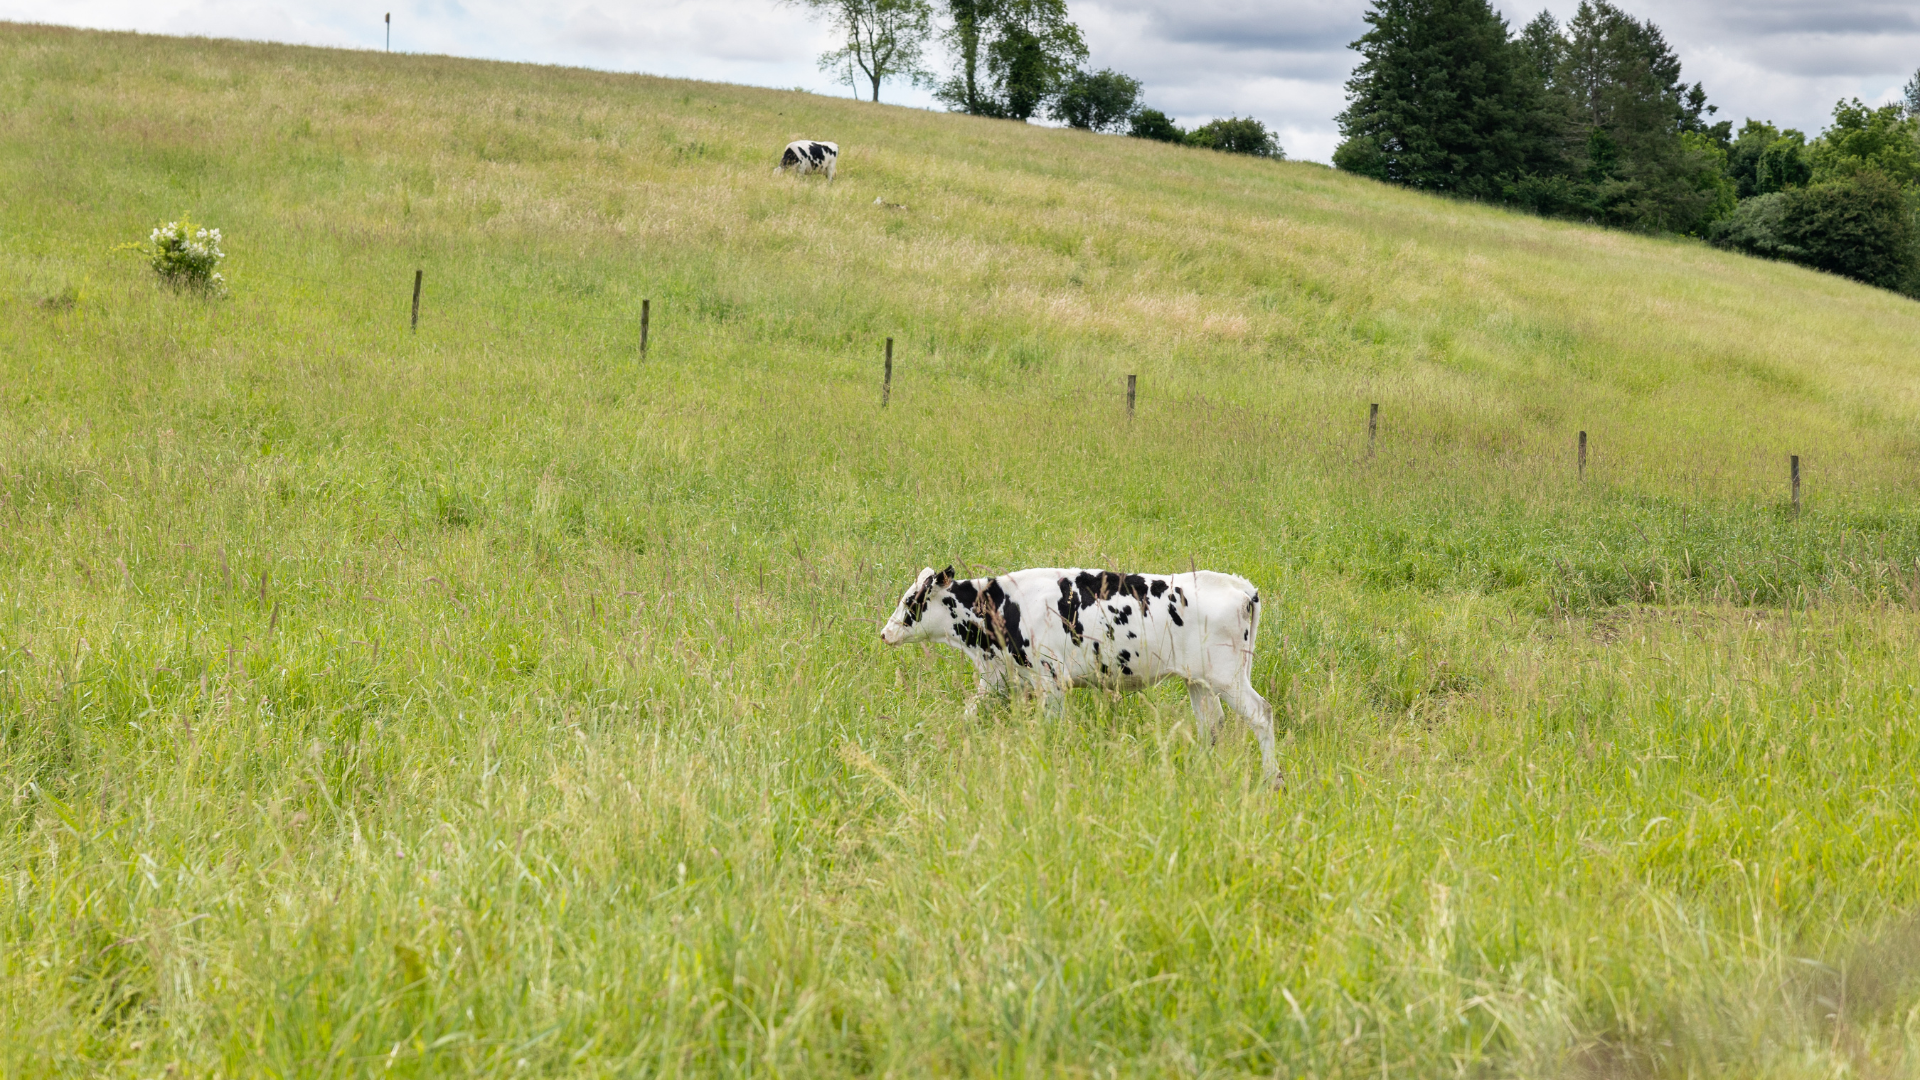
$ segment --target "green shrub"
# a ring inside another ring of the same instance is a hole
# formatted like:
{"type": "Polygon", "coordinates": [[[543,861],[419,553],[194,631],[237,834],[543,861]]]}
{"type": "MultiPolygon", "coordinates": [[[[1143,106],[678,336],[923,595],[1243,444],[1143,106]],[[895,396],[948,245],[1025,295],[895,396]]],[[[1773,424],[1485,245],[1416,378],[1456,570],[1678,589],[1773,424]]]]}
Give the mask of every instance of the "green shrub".
{"type": "Polygon", "coordinates": [[[1256,119],[1234,117],[1211,121],[1188,134],[1185,141],[1189,144],[1222,151],[1283,160],[1285,155],[1275,135],[1267,130],[1262,122],[1256,119]]]}
{"type": "Polygon", "coordinates": [[[155,272],[169,285],[217,294],[225,293],[225,279],[216,267],[226,257],[220,246],[222,239],[220,230],[194,226],[185,215],[179,221],[166,223],[153,229],[143,250],[155,272]]]}
{"type": "Polygon", "coordinates": [[[1185,142],[1186,132],[1176,124],[1162,111],[1148,108],[1139,110],[1132,118],[1129,133],[1133,137],[1166,142],[1185,142]]]}
{"type": "Polygon", "coordinates": [[[1785,240],[1785,227],[1792,193],[1776,191],[1742,200],[1733,213],[1712,225],[1709,236],[1713,243],[1763,257],[1802,260],[1806,252],[1785,240]]]}
{"type": "Polygon", "coordinates": [[[1883,173],[1872,169],[1810,187],[1770,193],[1742,200],[1732,214],[1713,225],[1710,238],[1715,244],[1766,257],[1781,258],[1885,288],[1914,293],[1920,282],[1920,238],[1914,227],[1914,212],[1903,189],[1883,173]]]}
{"type": "Polygon", "coordinates": [[[1052,117],[1074,128],[1097,131],[1117,131],[1127,128],[1136,116],[1141,89],[1140,82],[1120,72],[1105,69],[1098,72],[1076,72],[1067,81],[1051,108],[1052,117]]]}
{"type": "Polygon", "coordinates": [[[1888,289],[1900,289],[1913,271],[1915,258],[1913,222],[1901,187],[1878,170],[1863,170],[1853,175],[1791,193],[1781,233],[1782,239],[1804,252],[1796,258],[1804,264],[1888,289]]]}

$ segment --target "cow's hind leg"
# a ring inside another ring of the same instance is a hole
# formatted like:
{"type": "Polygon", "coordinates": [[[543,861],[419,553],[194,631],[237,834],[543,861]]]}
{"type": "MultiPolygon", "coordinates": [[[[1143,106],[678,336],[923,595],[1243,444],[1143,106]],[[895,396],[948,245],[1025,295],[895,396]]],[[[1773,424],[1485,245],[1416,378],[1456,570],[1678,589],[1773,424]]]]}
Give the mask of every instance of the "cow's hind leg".
{"type": "Polygon", "coordinates": [[[1277,786],[1279,782],[1271,706],[1246,680],[1239,684],[1219,691],[1225,702],[1253,728],[1261,746],[1264,772],[1268,779],[1277,786]]]}
{"type": "Polygon", "coordinates": [[[1217,740],[1223,713],[1219,696],[1206,684],[1196,680],[1189,680],[1188,685],[1191,706],[1195,714],[1197,736],[1201,742],[1211,745],[1217,740]]]}

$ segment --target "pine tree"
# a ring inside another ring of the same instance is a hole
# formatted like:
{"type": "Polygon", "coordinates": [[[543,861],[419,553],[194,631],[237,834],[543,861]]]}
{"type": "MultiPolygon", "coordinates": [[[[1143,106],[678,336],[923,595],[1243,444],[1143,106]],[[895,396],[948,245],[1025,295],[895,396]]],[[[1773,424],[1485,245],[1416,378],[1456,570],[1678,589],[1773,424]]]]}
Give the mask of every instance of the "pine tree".
{"type": "Polygon", "coordinates": [[[1334,157],[1340,167],[1413,187],[1474,197],[1500,198],[1507,180],[1525,171],[1536,154],[1534,81],[1528,74],[1529,57],[1509,39],[1507,24],[1485,0],[1376,0],[1365,18],[1372,28],[1353,46],[1364,57],[1346,86],[1351,100],[1339,119],[1345,141],[1334,157]]]}
{"type": "Polygon", "coordinates": [[[1605,0],[1583,0],[1566,28],[1551,87],[1572,127],[1563,169],[1579,185],[1578,208],[1598,220],[1624,227],[1657,231],[1695,232],[1704,227],[1720,201],[1719,168],[1709,146],[1726,147],[1730,124],[1705,125],[1705,91],[1680,82],[1681,64],[1656,26],[1633,18],[1605,0]],[[1682,135],[1690,132],[1704,137],[1691,142],[1682,135]]]}

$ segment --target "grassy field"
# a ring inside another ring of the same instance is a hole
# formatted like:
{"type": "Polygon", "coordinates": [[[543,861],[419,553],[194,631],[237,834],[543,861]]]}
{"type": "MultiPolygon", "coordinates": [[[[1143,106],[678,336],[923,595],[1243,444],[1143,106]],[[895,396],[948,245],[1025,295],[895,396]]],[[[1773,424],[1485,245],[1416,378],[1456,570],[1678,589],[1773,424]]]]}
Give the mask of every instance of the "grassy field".
{"type": "Polygon", "coordinates": [[[771,91],[547,68],[0,25],[0,1072],[8,1076],[1916,1076],[1920,1062],[1920,305],[1790,266],[1423,197],[1315,167],[771,91]],[[922,564],[987,572],[1044,564],[1240,572],[1269,598],[1254,684],[1277,705],[1285,789],[1266,790],[1245,729],[1201,747],[1179,686],[1119,699],[1082,691],[1059,720],[1020,706],[963,719],[970,674],[957,654],[883,648],[876,630],[922,564]],[[174,293],[116,246],[184,213],[226,232],[230,297],[174,293]],[[780,146],[798,136],[842,144],[836,184],[769,175],[780,146]],[[891,404],[879,407],[882,340],[897,339],[891,404]],[[636,355],[640,300],[653,304],[650,355],[636,355]],[[1788,455],[1805,469],[1802,512],[1788,502],[1788,455]],[[407,330],[414,270],[426,275],[418,333],[407,330]]]}

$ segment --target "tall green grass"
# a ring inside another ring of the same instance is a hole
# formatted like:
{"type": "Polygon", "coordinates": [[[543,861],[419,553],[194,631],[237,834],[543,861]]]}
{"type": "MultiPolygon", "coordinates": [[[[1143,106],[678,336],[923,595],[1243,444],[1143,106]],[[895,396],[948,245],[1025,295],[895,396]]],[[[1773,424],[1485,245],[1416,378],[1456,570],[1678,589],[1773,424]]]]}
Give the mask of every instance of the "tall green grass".
{"type": "Polygon", "coordinates": [[[558,69],[0,26],[0,1068],[10,1075],[1168,1075],[1887,1076],[1920,1073],[1920,700],[1920,403],[1913,303],[1801,269],[1414,196],[1317,168],[775,92],[558,69]],[[1280,709],[1285,790],[1266,791],[1245,732],[1197,746],[1181,688],[963,719],[969,675],[956,655],[881,647],[876,628],[922,564],[988,572],[1046,564],[1237,571],[1270,597],[1255,683],[1280,709]],[[184,211],[225,230],[230,298],[171,292],[113,247],[184,211]],[[846,156],[833,186],[768,175],[791,137],[835,138],[846,156]],[[892,403],[878,407],[881,339],[897,338],[892,403]],[[1802,512],[1788,504],[1787,455],[1807,469],[1802,512]],[[420,330],[406,329],[413,270],[426,272],[420,330]],[[636,354],[640,300],[653,302],[651,353],[636,354]],[[1586,479],[1574,474],[1575,432],[1592,437],[1586,479]]]}

